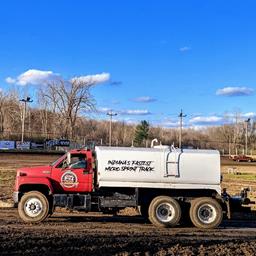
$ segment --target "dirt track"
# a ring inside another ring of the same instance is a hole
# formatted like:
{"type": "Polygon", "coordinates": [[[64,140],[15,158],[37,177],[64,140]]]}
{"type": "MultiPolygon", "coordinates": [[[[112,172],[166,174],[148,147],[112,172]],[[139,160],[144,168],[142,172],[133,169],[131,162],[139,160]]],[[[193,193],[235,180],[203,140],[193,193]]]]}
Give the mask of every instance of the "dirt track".
{"type": "MultiPolygon", "coordinates": [[[[160,229],[156,228],[150,224],[146,224],[140,216],[124,216],[90,215],[78,213],[68,213],[62,212],[56,213],[44,223],[33,225],[24,223],[19,220],[16,209],[0,209],[0,255],[256,255],[256,218],[249,221],[242,220],[229,221],[223,222],[219,229],[206,231],[190,227],[180,227],[169,229],[160,229]]],[[[54,160],[57,156],[17,155],[0,154],[0,198],[10,200],[15,173],[15,169],[23,166],[45,164],[54,160]]],[[[233,182],[226,181],[230,187],[234,186],[233,182]]]]}
{"type": "Polygon", "coordinates": [[[89,215],[77,213],[56,213],[50,218],[43,223],[34,225],[24,223],[19,220],[15,209],[0,209],[0,255],[91,255],[195,255],[256,255],[256,225],[255,221],[224,222],[219,229],[206,231],[193,228],[181,227],[183,228],[162,229],[156,228],[150,224],[145,224],[141,218],[137,216],[118,216],[112,217],[105,215],[89,215]]]}

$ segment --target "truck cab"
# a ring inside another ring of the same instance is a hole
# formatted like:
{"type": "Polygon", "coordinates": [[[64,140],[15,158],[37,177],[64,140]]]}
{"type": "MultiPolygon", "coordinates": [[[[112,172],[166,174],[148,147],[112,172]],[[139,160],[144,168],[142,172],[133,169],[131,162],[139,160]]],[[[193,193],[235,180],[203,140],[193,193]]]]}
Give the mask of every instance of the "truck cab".
{"type": "Polygon", "coordinates": [[[94,170],[93,172],[92,163],[93,159],[92,158],[91,151],[81,150],[72,150],[59,159],[55,161],[52,165],[50,178],[52,183],[55,184],[54,189],[55,193],[90,193],[94,189],[93,178],[94,170]]]}
{"type": "Polygon", "coordinates": [[[34,187],[38,190],[38,185],[43,185],[48,186],[49,194],[58,193],[62,193],[66,192],[71,193],[78,193],[76,192],[85,193],[91,192],[94,188],[93,178],[94,176],[93,164],[94,166],[92,152],[88,150],[71,150],[59,158],[48,166],[29,167],[17,169],[17,173],[15,187],[15,192],[21,193],[26,191],[26,187],[29,186],[30,188],[34,187]]]}
{"type": "Polygon", "coordinates": [[[85,205],[85,201],[87,200],[87,195],[93,191],[95,187],[94,180],[94,163],[92,151],[83,149],[81,150],[72,150],[68,152],[49,165],[43,166],[21,168],[17,170],[16,178],[13,195],[14,203],[19,206],[19,212],[25,221],[32,222],[42,218],[41,210],[44,208],[49,213],[53,212],[55,206],[66,206],[71,201],[70,198],[77,201],[76,195],[81,194],[80,199],[78,196],[78,206],[85,205]]]}

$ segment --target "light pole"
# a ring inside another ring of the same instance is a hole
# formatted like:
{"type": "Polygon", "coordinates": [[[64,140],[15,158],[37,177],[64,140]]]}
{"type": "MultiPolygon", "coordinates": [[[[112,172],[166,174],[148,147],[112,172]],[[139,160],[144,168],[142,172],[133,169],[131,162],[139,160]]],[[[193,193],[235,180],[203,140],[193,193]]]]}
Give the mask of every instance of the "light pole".
{"type": "Polygon", "coordinates": [[[178,117],[180,118],[180,124],[179,139],[179,146],[180,150],[182,146],[182,132],[183,118],[187,116],[188,115],[184,115],[182,111],[182,109],[178,117]]]}
{"type": "Polygon", "coordinates": [[[22,120],[22,132],[21,141],[23,144],[24,140],[24,135],[25,125],[25,121],[26,111],[27,103],[32,103],[33,101],[30,97],[26,97],[26,99],[21,99],[20,101],[24,103],[23,107],[22,120]]]}
{"type": "Polygon", "coordinates": [[[112,117],[117,115],[117,113],[112,112],[112,110],[108,112],[107,115],[110,116],[109,131],[109,146],[111,146],[112,142],[112,117]]]}
{"type": "Polygon", "coordinates": [[[245,119],[245,155],[247,155],[248,151],[248,123],[250,122],[250,118],[249,117],[246,121],[245,119]]]}

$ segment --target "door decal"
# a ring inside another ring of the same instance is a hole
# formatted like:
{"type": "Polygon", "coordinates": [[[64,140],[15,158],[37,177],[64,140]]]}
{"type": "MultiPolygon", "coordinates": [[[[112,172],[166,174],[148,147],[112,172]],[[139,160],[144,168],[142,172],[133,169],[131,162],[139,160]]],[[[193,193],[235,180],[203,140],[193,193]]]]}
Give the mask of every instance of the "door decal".
{"type": "Polygon", "coordinates": [[[77,187],[79,183],[77,177],[77,175],[73,172],[69,170],[65,172],[61,177],[61,185],[66,188],[70,188],[77,187]]]}

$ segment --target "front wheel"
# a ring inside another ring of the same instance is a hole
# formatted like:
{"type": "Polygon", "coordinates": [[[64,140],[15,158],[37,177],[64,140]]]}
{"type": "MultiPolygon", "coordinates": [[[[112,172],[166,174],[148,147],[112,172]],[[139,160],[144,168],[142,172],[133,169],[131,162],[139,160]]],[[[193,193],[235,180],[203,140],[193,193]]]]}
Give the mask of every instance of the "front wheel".
{"type": "Polygon", "coordinates": [[[215,199],[211,198],[204,197],[202,198],[198,198],[192,201],[191,203],[190,212],[190,216],[191,220],[194,225],[195,226],[199,228],[206,229],[215,228],[219,226],[221,222],[223,217],[223,213],[222,209],[220,205],[215,199]]]}
{"type": "Polygon", "coordinates": [[[181,217],[181,209],[179,203],[174,199],[170,197],[166,196],[159,196],[155,198],[154,198],[150,204],[148,214],[149,212],[149,218],[150,222],[156,226],[161,227],[172,227],[176,226],[179,222],[181,217]]]}
{"type": "Polygon", "coordinates": [[[18,205],[18,212],[20,217],[23,221],[28,222],[35,223],[43,221],[48,216],[49,212],[49,203],[45,195],[37,191],[30,191],[32,192],[25,193],[22,197],[18,205]]]}

